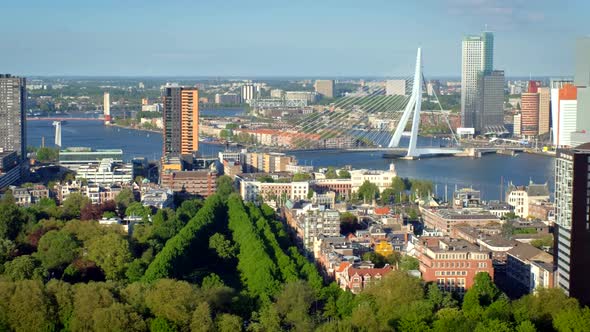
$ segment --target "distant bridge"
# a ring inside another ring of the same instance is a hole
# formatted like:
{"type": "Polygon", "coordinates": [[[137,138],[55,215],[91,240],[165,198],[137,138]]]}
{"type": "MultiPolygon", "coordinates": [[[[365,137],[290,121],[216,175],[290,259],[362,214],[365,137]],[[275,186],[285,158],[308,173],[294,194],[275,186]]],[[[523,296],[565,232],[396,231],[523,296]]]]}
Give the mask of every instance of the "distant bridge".
{"type": "Polygon", "coordinates": [[[29,121],[104,121],[106,120],[102,117],[96,118],[73,117],[27,117],[26,120],[29,121]]]}

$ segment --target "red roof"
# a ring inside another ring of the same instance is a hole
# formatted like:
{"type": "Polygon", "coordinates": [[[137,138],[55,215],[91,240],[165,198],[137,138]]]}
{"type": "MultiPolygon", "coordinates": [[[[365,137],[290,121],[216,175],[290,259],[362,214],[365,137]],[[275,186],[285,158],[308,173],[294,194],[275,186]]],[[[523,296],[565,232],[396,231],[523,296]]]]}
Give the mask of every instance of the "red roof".
{"type": "Polygon", "coordinates": [[[341,262],[337,269],[336,268],[336,272],[343,272],[346,268],[347,267],[351,265],[349,262],[341,262]]]}
{"type": "Polygon", "coordinates": [[[389,207],[378,207],[374,209],[374,213],[377,215],[387,215],[390,211],[389,207]]]}
{"type": "Polygon", "coordinates": [[[357,274],[360,276],[371,275],[369,276],[373,277],[377,275],[383,276],[392,271],[392,267],[388,265],[386,265],[382,268],[354,268],[352,267],[348,269],[348,276],[351,277],[357,274]]]}

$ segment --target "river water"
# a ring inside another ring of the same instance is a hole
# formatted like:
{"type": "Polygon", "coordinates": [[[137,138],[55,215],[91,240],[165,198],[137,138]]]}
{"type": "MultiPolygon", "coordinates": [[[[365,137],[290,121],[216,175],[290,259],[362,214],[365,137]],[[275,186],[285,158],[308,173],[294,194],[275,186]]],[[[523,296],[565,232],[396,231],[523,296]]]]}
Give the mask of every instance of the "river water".
{"type": "MultiPolygon", "coordinates": [[[[539,183],[547,182],[552,190],[554,181],[554,159],[550,157],[521,153],[516,156],[494,155],[486,155],[478,159],[448,157],[424,159],[415,161],[405,160],[393,160],[399,176],[432,180],[436,184],[437,194],[441,197],[445,195],[445,186],[449,196],[456,187],[472,187],[482,191],[482,198],[487,200],[499,199],[503,181],[505,187],[510,180],[515,184],[527,184],[530,180],[539,183]]],[[[129,160],[137,156],[146,157],[151,160],[160,159],[162,148],[162,136],[158,133],[105,126],[100,121],[70,121],[62,125],[62,147],[84,146],[97,149],[116,148],[123,149],[125,159],[129,160]]],[[[292,152],[301,164],[319,166],[342,166],[349,165],[354,168],[387,169],[392,160],[383,159],[381,152],[337,152],[324,151],[320,152],[292,152]]],[[[46,146],[53,146],[54,130],[51,121],[27,121],[27,142],[29,146],[40,146],[44,136],[46,146]]],[[[214,144],[200,143],[200,151],[203,156],[215,156],[224,147],[214,144]]],[[[232,109],[222,110],[203,110],[202,115],[234,116],[239,114],[239,110],[232,109]]],[[[431,139],[421,139],[418,145],[430,145],[431,139]]],[[[400,145],[408,144],[404,136],[400,145]]]]}

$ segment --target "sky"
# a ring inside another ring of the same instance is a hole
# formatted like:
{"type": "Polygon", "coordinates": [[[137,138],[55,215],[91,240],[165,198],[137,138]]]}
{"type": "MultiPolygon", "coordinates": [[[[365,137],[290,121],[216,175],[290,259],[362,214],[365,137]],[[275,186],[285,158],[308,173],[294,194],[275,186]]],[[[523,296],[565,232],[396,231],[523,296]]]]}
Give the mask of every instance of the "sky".
{"type": "Polygon", "coordinates": [[[495,33],[495,68],[506,70],[506,76],[567,76],[573,73],[575,39],[590,34],[590,27],[587,23],[590,0],[332,0],[181,0],[167,1],[109,0],[91,1],[69,0],[40,0],[18,1],[0,0],[0,72],[29,76],[59,75],[118,76],[187,76],[252,77],[275,76],[332,77],[410,76],[413,71],[416,49],[422,46],[425,77],[460,76],[462,37],[467,34],[477,34],[486,29],[495,33]]]}

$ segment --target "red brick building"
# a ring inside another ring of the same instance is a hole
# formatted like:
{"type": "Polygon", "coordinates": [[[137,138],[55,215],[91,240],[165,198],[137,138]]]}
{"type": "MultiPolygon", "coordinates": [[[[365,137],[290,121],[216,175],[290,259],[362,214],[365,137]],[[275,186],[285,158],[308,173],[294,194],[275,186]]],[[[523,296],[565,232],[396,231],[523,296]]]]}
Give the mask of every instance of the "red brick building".
{"type": "Polygon", "coordinates": [[[365,288],[372,284],[381,280],[386,275],[393,270],[391,266],[386,265],[382,268],[375,268],[371,265],[353,265],[347,262],[343,262],[336,271],[336,277],[340,287],[344,290],[348,290],[355,294],[360,293],[365,288]]]}
{"type": "Polygon", "coordinates": [[[428,282],[436,282],[441,289],[463,293],[473,285],[476,274],[480,272],[487,272],[493,279],[494,271],[490,252],[486,251],[480,251],[480,248],[464,240],[449,238],[427,237],[415,238],[414,243],[417,258],[420,262],[420,271],[424,280],[428,282]]]}
{"type": "Polygon", "coordinates": [[[175,192],[184,193],[206,197],[215,193],[216,189],[216,185],[217,173],[209,170],[199,170],[195,171],[168,171],[161,174],[161,187],[168,188],[175,192]]]}

